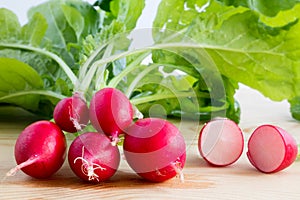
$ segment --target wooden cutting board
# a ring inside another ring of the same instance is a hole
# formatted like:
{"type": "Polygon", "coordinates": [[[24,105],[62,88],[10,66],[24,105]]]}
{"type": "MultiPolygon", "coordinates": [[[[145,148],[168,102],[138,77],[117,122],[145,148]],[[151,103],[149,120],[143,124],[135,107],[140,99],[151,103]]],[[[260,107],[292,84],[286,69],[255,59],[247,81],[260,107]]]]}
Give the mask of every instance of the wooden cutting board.
{"type": "MultiPolygon", "coordinates": [[[[300,161],[295,162],[292,166],[276,174],[264,174],[259,172],[252,167],[247,159],[245,154],[247,149],[245,144],[245,150],[238,162],[230,166],[222,168],[212,167],[206,164],[200,157],[197,148],[198,133],[202,125],[195,122],[175,122],[182,132],[187,142],[187,160],[186,165],[183,171],[184,175],[184,183],[178,177],[162,183],[150,183],[144,181],[131,170],[123,158],[119,170],[109,181],[95,185],[85,183],[76,178],[70,170],[67,163],[51,178],[46,180],[37,180],[29,177],[21,172],[12,177],[5,177],[6,172],[15,165],[13,153],[15,140],[21,131],[29,122],[27,118],[21,117],[21,119],[16,118],[12,119],[1,119],[0,124],[0,199],[28,199],[32,200],[43,199],[161,199],[260,199],[278,199],[282,200],[289,199],[300,199],[300,161]]],[[[300,122],[293,120],[290,115],[287,102],[274,103],[269,100],[264,98],[256,92],[247,88],[242,88],[237,94],[236,98],[238,99],[241,105],[242,115],[240,126],[245,135],[245,141],[246,143],[252,131],[259,125],[268,123],[280,126],[289,132],[294,136],[298,143],[300,143],[300,122]]]]}

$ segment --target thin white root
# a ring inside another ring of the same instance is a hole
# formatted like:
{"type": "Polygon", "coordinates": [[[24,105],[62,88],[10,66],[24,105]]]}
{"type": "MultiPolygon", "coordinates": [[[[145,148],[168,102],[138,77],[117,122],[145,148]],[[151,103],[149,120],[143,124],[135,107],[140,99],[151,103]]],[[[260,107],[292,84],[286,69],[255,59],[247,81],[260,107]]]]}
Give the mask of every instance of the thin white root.
{"type": "Polygon", "coordinates": [[[177,173],[179,177],[181,183],[184,183],[184,175],[181,169],[179,169],[177,173]]]}
{"type": "Polygon", "coordinates": [[[82,130],[85,125],[84,124],[80,124],[76,118],[74,118],[70,117],[70,119],[72,122],[74,126],[78,132],[82,131],[82,130]]]}
{"type": "Polygon", "coordinates": [[[80,115],[78,113],[76,109],[72,109],[70,105],[69,109],[69,113],[70,119],[74,126],[78,132],[82,131],[85,126],[86,126],[85,124],[81,124],[79,123],[80,119],[80,115]],[[76,116],[74,117],[70,117],[74,115],[71,114],[73,114],[76,116]]]}
{"type": "Polygon", "coordinates": [[[17,172],[23,168],[32,164],[35,163],[38,158],[37,156],[33,156],[35,157],[30,157],[29,159],[22,163],[9,170],[6,174],[6,176],[12,176],[16,175],[17,172]]]}
{"type": "Polygon", "coordinates": [[[81,160],[82,161],[81,170],[84,175],[88,176],[88,180],[90,181],[95,180],[98,182],[100,182],[99,177],[95,172],[95,170],[100,169],[102,171],[106,170],[107,169],[100,166],[100,165],[88,162],[84,157],[84,145],[82,148],[82,155],[81,157],[77,157],[74,161],[74,165],[77,161],[77,160],[81,160]]]}
{"type": "Polygon", "coordinates": [[[181,183],[184,183],[184,175],[182,171],[181,164],[180,162],[176,161],[173,163],[172,162],[173,167],[177,174],[177,177],[178,175],[181,183]]]}

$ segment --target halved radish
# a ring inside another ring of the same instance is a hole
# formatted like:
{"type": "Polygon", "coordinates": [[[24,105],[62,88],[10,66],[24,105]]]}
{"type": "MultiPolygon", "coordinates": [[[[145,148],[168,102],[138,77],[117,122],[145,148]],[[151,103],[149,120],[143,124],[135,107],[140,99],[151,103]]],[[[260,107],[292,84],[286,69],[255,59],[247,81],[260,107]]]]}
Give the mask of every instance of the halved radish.
{"type": "Polygon", "coordinates": [[[297,145],[295,139],[291,135],[281,128],[273,125],[261,125],[253,132],[249,139],[247,156],[251,164],[260,171],[266,173],[272,173],[277,172],[286,168],[292,164],[295,160],[297,156],[298,150],[297,145]]]}
{"type": "Polygon", "coordinates": [[[198,143],[198,147],[200,154],[203,158],[206,161],[210,164],[216,166],[227,166],[234,163],[241,155],[243,151],[244,145],[244,139],[243,134],[241,130],[237,124],[233,121],[229,119],[223,118],[219,118],[213,120],[209,122],[204,125],[200,132],[198,143]]]}

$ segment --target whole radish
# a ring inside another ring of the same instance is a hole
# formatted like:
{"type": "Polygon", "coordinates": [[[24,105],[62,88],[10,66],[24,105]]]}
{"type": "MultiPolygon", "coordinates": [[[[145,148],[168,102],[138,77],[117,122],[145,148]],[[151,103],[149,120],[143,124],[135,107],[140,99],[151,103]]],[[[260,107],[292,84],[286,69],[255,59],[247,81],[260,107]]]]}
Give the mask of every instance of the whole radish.
{"type": "Polygon", "coordinates": [[[87,106],[85,101],[81,98],[79,94],[75,93],[72,97],[69,97],[65,98],[58,102],[54,110],[53,115],[54,120],[57,125],[63,130],[68,132],[73,133],[77,132],[83,129],[87,124],[89,120],[89,110],[87,106]]]}
{"type": "Polygon", "coordinates": [[[113,88],[104,88],[95,93],[91,100],[90,105],[90,118],[91,122],[95,129],[99,132],[103,132],[110,137],[113,143],[117,143],[119,135],[123,132],[126,127],[132,123],[133,117],[133,109],[131,104],[129,100],[122,92],[117,89],[113,88]]]}
{"type": "Polygon", "coordinates": [[[165,181],[179,175],[183,182],[183,177],[182,170],[184,166],[186,158],[186,145],[183,137],[176,126],[165,120],[157,118],[146,118],[138,120],[126,130],[123,147],[126,160],[132,169],[139,175],[145,179],[154,182],[160,182],[165,181]]]}
{"type": "Polygon", "coordinates": [[[19,136],[16,141],[14,154],[15,154],[15,159],[18,165],[7,173],[7,176],[11,176],[15,174],[18,170],[21,170],[28,175],[35,178],[48,178],[60,169],[64,162],[66,153],[66,140],[64,135],[60,128],[55,124],[51,122],[47,121],[38,121],[31,124],[24,129],[19,136]]]}
{"type": "Polygon", "coordinates": [[[120,161],[120,155],[118,147],[112,145],[110,139],[106,135],[102,133],[91,132],[87,132],[78,136],[72,143],[69,148],[68,157],[68,161],[70,166],[72,170],[77,176],[83,180],[91,182],[96,183],[107,180],[114,175],[118,168],[120,161]]]}
{"type": "Polygon", "coordinates": [[[267,173],[274,173],[282,170],[290,166],[295,160],[297,156],[298,152],[298,147],[296,142],[294,138],[287,132],[278,126],[268,125],[262,125],[255,129],[249,139],[247,156],[251,164],[257,169],[262,172],[267,173]]]}
{"type": "Polygon", "coordinates": [[[243,151],[244,145],[244,138],[241,130],[235,122],[231,120],[224,118],[219,118],[210,121],[203,126],[200,132],[198,142],[198,149],[200,154],[206,162],[212,165],[217,166],[227,166],[236,162],[241,155],[243,151]]]}

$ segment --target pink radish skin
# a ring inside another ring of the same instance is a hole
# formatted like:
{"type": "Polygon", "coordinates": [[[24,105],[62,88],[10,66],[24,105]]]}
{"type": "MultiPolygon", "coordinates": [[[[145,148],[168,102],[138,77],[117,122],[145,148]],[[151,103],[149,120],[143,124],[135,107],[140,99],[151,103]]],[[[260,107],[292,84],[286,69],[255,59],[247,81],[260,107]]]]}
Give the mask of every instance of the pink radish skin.
{"type": "Polygon", "coordinates": [[[98,183],[107,180],[114,175],[117,170],[119,166],[120,160],[120,155],[118,147],[111,145],[111,141],[106,135],[102,133],[91,132],[87,132],[78,136],[72,143],[69,149],[68,156],[68,161],[70,166],[72,170],[80,179],[93,183],[98,183]]]}
{"type": "Polygon", "coordinates": [[[134,171],[143,178],[152,182],[163,182],[178,175],[183,182],[183,177],[182,170],[184,166],[186,158],[186,145],[183,137],[176,126],[165,120],[156,118],[145,118],[137,121],[126,130],[123,147],[124,149],[124,154],[127,162],[134,171]]]}
{"type": "Polygon", "coordinates": [[[54,110],[53,115],[54,120],[57,125],[63,130],[70,133],[74,133],[82,130],[87,124],[89,120],[89,110],[87,106],[85,101],[78,95],[80,94],[74,94],[72,97],[68,97],[58,102],[54,110]]]}
{"type": "Polygon", "coordinates": [[[225,118],[216,119],[212,120],[204,125],[200,132],[198,142],[198,149],[200,154],[205,161],[211,165],[221,167],[230,165],[236,162],[240,157],[243,151],[244,145],[244,139],[242,131],[234,121],[225,118]]]}
{"type": "Polygon", "coordinates": [[[255,168],[264,173],[274,173],[282,170],[290,166],[295,160],[297,156],[298,152],[298,148],[295,139],[287,132],[281,128],[273,125],[261,125],[254,131],[249,139],[247,156],[250,162],[255,168]]]}
{"type": "Polygon", "coordinates": [[[24,129],[21,133],[17,139],[15,146],[15,158],[18,165],[7,173],[7,176],[11,176],[15,174],[18,170],[21,170],[28,175],[32,177],[41,179],[49,177],[59,170],[63,164],[66,156],[66,148],[67,148],[65,136],[59,127],[55,124],[51,122],[47,121],[38,121],[33,123],[24,129]]]}
{"type": "Polygon", "coordinates": [[[114,88],[104,88],[95,93],[91,100],[90,107],[90,118],[91,122],[95,129],[99,132],[103,132],[110,137],[113,143],[116,144],[118,141],[118,137],[124,130],[128,126],[132,123],[133,117],[133,109],[131,104],[128,98],[120,91],[114,88]]]}

